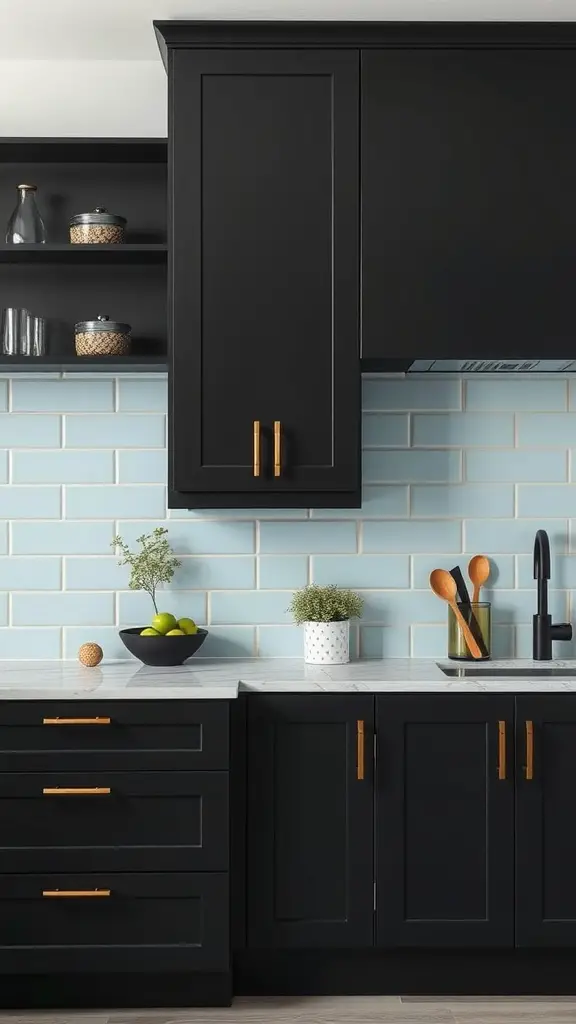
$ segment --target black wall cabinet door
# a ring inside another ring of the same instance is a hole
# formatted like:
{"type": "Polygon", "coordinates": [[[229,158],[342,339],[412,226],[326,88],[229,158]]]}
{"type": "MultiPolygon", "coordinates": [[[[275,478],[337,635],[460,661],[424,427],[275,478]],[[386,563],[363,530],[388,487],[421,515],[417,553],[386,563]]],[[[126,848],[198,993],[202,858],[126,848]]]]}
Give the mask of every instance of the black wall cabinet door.
{"type": "Polygon", "coordinates": [[[516,832],[516,945],[521,946],[561,946],[576,947],[576,844],[576,697],[567,694],[551,695],[540,693],[534,696],[517,697],[517,732],[516,751],[517,765],[516,832]]]}
{"type": "Polygon", "coordinates": [[[171,374],[170,477],[171,505],[245,505],[358,504],[360,405],[358,322],[358,52],[301,50],[211,51],[178,49],[170,52],[171,286],[172,370],[171,374]],[[255,475],[255,421],[260,422],[260,475],[255,475]],[[277,421],[279,442],[273,439],[277,421]]]}
{"type": "Polygon", "coordinates": [[[361,947],[373,944],[373,698],[366,695],[252,695],[248,702],[248,944],[254,948],[361,947]],[[358,721],[364,724],[364,753],[359,745],[358,721]]]}
{"type": "Polygon", "coordinates": [[[455,695],[424,695],[420,693],[408,696],[388,695],[377,699],[377,943],[382,946],[514,946],[513,900],[514,791],[512,747],[514,702],[513,696],[455,695]],[[504,722],[506,753],[500,748],[506,779],[499,779],[499,722],[504,722]]]}
{"type": "Polygon", "coordinates": [[[362,140],[363,274],[362,353],[364,357],[573,357],[573,269],[576,258],[576,140],[573,98],[576,92],[576,63],[572,49],[436,49],[376,50],[362,53],[362,140]]]}

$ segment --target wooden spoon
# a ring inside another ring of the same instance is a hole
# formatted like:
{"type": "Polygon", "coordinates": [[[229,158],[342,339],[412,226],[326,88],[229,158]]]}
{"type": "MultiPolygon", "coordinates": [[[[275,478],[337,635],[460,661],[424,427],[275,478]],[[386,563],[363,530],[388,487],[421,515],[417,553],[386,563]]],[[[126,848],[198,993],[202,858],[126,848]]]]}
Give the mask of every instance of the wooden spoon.
{"type": "Polygon", "coordinates": [[[472,602],[475,603],[479,602],[480,589],[486,582],[490,574],[490,563],[488,557],[481,555],[476,555],[471,558],[468,567],[468,571],[469,577],[473,585],[473,593],[472,602]]]}
{"type": "Polygon", "coordinates": [[[430,575],[430,587],[437,597],[447,602],[451,608],[456,618],[466,643],[473,657],[481,660],[482,654],[480,648],[462,614],[456,602],[457,591],[456,582],[448,571],[440,569],[434,569],[430,575]]]}

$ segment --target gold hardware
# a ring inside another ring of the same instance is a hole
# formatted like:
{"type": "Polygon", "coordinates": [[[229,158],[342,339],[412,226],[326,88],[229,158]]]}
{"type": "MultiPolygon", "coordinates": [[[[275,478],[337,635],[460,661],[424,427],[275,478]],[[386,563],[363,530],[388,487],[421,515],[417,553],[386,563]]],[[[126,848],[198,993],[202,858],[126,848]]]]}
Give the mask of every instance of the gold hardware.
{"type": "Polygon", "coordinates": [[[281,473],[281,421],[274,421],[274,477],[280,477],[281,473]]]}
{"type": "Polygon", "coordinates": [[[527,720],[525,724],[526,734],[526,755],[525,776],[528,781],[533,780],[534,776],[534,732],[533,721],[527,720]]]}
{"type": "Polygon", "coordinates": [[[65,718],[57,717],[55,718],[43,718],[43,724],[46,725],[56,726],[65,725],[108,725],[112,723],[110,717],[80,718],[65,718]]]}
{"type": "Polygon", "coordinates": [[[364,720],[357,720],[357,780],[364,780],[365,774],[365,739],[364,720]]]}
{"type": "Polygon", "coordinates": [[[505,721],[498,721],[498,780],[506,780],[506,725],[505,721]]]}
{"type": "Polygon", "coordinates": [[[74,898],[111,897],[111,890],[107,889],[81,890],[63,890],[56,889],[52,890],[42,890],[42,897],[59,898],[74,898]]]}
{"type": "Polygon", "coordinates": [[[253,423],[253,473],[254,477],[260,477],[260,421],[256,419],[253,423]]]}
{"type": "Polygon", "coordinates": [[[110,795],[111,791],[110,787],[80,787],[76,788],[58,787],[45,787],[43,790],[43,795],[110,795]]]}

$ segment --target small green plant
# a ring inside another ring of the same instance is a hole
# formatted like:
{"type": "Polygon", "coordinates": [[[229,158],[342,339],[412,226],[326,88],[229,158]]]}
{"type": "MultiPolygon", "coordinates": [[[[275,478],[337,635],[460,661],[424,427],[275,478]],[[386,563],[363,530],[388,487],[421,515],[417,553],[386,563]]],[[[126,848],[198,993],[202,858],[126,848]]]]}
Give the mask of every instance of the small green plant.
{"type": "Polygon", "coordinates": [[[313,583],[294,593],[289,609],[297,623],[345,621],[353,617],[360,617],[363,609],[363,600],[355,593],[349,590],[339,588],[335,585],[322,586],[313,583]]]}
{"type": "Polygon", "coordinates": [[[168,530],[157,526],[150,535],[143,535],[137,538],[137,544],[141,545],[141,550],[137,552],[131,552],[128,546],[120,536],[115,536],[111,546],[120,548],[123,557],[118,561],[120,566],[128,565],[130,569],[130,577],[129,586],[130,590],[143,590],[150,595],[156,615],[158,611],[156,600],[156,591],[159,584],[168,583],[172,580],[176,569],[181,565],[180,560],[175,557],[166,538],[168,530]]]}

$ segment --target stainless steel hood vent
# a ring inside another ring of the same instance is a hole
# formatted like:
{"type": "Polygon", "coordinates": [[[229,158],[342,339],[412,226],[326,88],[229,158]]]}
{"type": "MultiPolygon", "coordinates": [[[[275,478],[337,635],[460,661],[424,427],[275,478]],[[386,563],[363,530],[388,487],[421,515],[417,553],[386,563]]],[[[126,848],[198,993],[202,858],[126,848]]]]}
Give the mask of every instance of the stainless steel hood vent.
{"type": "Polygon", "coordinates": [[[449,360],[445,359],[431,360],[416,360],[411,363],[408,369],[408,373],[539,373],[545,373],[549,372],[560,373],[576,372],[576,360],[562,359],[515,359],[477,359],[449,360]]]}

